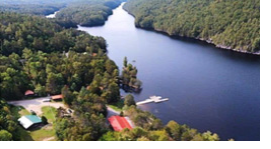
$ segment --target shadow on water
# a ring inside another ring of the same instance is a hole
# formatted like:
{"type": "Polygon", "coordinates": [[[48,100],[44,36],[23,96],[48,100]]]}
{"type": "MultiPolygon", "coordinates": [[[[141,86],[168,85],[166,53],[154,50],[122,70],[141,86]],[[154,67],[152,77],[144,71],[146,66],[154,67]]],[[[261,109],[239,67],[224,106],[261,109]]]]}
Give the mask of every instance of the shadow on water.
{"type": "Polygon", "coordinates": [[[218,52],[224,56],[230,59],[242,61],[259,62],[260,60],[260,55],[254,54],[245,53],[233,51],[234,50],[225,49],[217,47],[213,44],[208,42],[193,38],[188,37],[184,37],[176,35],[169,35],[168,33],[160,31],[157,31],[153,29],[147,29],[139,27],[136,27],[137,29],[149,32],[159,34],[157,35],[162,35],[166,36],[171,39],[174,40],[179,41],[190,44],[197,44],[202,46],[209,47],[209,49],[211,49],[217,52],[218,52]]]}

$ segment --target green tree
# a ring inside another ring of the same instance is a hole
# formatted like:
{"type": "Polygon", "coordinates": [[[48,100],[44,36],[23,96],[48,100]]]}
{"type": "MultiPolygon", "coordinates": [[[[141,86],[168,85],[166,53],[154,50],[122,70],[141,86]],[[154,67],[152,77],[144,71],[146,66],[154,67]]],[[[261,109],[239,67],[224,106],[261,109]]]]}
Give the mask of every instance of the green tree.
{"type": "Polygon", "coordinates": [[[110,103],[111,102],[115,102],[119,100],[120,98],[120,93],[119,88],[117,84],[113,82],[114,83],[109,84],[108,91],[109,93],[108,98],[109,98],[108,102],[110,103]]]}
{"type": "Polygon", "coordinates": [[[130,106],[135,105],[136,105],[133,95],[129,94],[127,96],[126,94],[124,101],[124,105],[130,106]]]}
{"type": "Polygon", "coordinates": [[[46,90],[45,86],[41,86],[39,83],[38,85],[36,85],[34,92],[39,96],[46,96],[46,90]]]}
{"type": "Polygon", "coordinates": [[[219,136],[215,133],[213,134],[209,131],[208,131],[204,133],[203,132],[202,136],[205,141],[219,141],[220,140],[219,136]]]}
{"type": "Polygon", "coordinates": [[[69,90],[68,86],[64,86],[62,89],[61,93],[62,93],[63,98],[63,102],[68,105],[72,105],[72,103],[74,99],[73,93],[69,90]]]}
{"type": "Polygon", "coordinates": [[[174,140],[181,140],[181,126],[177,123],[174,121],[169,121],[167,125],[166,124],[166,129],[167,131],[174,140]]]}
{"type": "Polygon", "coordinates": [[[0,141],[11,141],[12,139],[12,134],[5,130],[0,130],[0,141]]]}

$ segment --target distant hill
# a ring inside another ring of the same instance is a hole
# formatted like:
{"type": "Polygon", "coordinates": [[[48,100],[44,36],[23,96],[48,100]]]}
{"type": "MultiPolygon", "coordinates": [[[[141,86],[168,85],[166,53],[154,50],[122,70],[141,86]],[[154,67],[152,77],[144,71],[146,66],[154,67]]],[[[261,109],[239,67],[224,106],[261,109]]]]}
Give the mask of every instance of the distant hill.
{"type": "Polygon", "coordinates": [[[0,11],[7,12],[14,12],[22,14],[40,15],[43,16],[47,15],[52,14],[57,11],[60,10],[57,14],[55,19],[52,19],[58,24],[67,28],[73,27],[77,27],[77,25],[88,26],[94,26],[103,25],[106,20],[107,20],[108,16],[112,14],[112,10],[121,4],[124,0],[45,0],[1,0],[0,11]]]}
{"type": "Polygon", "coordinates": [[[170,35],[175,35],[194,38],[206,41],[214,44],[218,47],[249,53],[260,53],[260,0],[130,0],[124,5],[124,9],[136,17],[135,23],[137,27],[148,29],[152,29],[168,33],[170,35]]]}

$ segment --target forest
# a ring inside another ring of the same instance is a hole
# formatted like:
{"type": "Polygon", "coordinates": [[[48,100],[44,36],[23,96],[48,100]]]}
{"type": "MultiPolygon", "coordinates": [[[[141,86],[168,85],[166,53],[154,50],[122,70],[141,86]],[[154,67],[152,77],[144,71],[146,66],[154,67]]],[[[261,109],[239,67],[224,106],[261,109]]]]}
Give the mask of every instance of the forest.
{"type": "Polygon", "coordinates": [[[57,11],[59,11],[53,21],[64,27],[68,28],[73,27],[77,27],[77,25],[88,26],[92,26],[103,25],[106,20],[107,20],[108,16],[112,14],[112,9],[113,9],[120,5],[121,1],[122,2],[126,0],[56,0],[58,1],[52,0],[45,0],[47,1],[39,0],[3,0],[3,4],[0,5],[0,11],[9,12],[13,12],[31,15],[38,15],[43,16],[51,14],[57,11]]]}
{"type": "MultiPolygon", "coordinates": [[[[5,101],[14,100],[19,100],[23,98],[23,94],[26,90],[31,89],[40,97],[50,94],[57,94],[62,93],[64,104],[73,109],[75,114],[71,117],[63,117],[57,114],[57,118],[54,125],[56,140],[162,140],[219,140],[219,136],[208,131],[200,134],[197,130],[184,125],[180,125],[173,121],[164,126],[161,121],[148,112],[137,109],[133,98],[125,98],[124,104],[121,114],[123,116],[129,116],[134,122],[137,127],[132,130],[125,129],[121,132],[115,132],[107,125],[106,120],[107,112],[106,105],[112,103],[120,101],[119,78],[119,70],[115,63],[107,57],[106,50],[106,43],[104,39],[100,37],[95,37],[74,29],[65,29],[60,26],[49,19],[41,17],[18,14],[10,12],[0,14],[0,39],[1,43],[0,60],[0,79],[1,83],[0,88],[1,95],[0,106],[0,140],[23,140],[24,134],[21,127],[17,122],[17,116],[12,114],[12,107],[5,101]]],[[[125,57],[123,69],[124,80],[131,85],[135,82],[130,80],[136,79],[137,69],[126,61],[125,57]]]]}
{"type": "Polygon", "coordinates": [[[148,29],[155,29],[153,30],[164,32],[170,35],[193,38],[206,41],[214,44],[218,47],[248,53],[260,53],[260,0],[183,0],[130,0],[124,5],[124,9],[136,17],[135,23],[137,27],[148,29]]]}
{"type": "MultiPolygon", "coordinates": [[[[84,141],[98,140],[105,141],[111,140],[126,141],[167,141],[171,140],[186,141],[194,140],[203,141],[216,141],[220,140],[218,135],[209,131],[202,133],[186,125],[181,125],[173,121],[171,121],[164,126],[160,120],[150,113],[143,111],[136,107],[135,101],[132,95],[128,95],[123,99],[121,99],[120,90],[120,84],[135,88],[140,88],[142,83],[137,77],[138,69],[129,63],[125,57],[121,73],[113,60],[110,60],[107,55],[107,45],[105,40],[101,37],[95,37],[83,32],[72,29],[66,29],[53,19],[47,19],[41,16],[53,10],[46,11],[39,9],[30,12],[32,6],[17,9],[11,2],[5,1],[5,8],[1,7],[0,22],[0,121],[0,141],[24,140],[27,133],[19,124],[17,120],[19,116],[14,110],[15,106],[10,105],[6,102],[13,100],[20,100],[24,98],[24,94],[26,90],[32,90],[36,93],[36,97],[59,94],[63,94],[63,103],[68,107],[74,110],[73,116],[69,117],[64,117],[60,114],[62,109],[58,109],[53,127],[55,131],[55,140],[84,141]],[[120,115],[130,117],[136,126],[133,130],[125,129],[120,132],[115,132],[107,124],[107,105],[119,102],[123,102],[120,115]]],[[[103,1],[108,8],[112,8],[117,7],[118,3],[107,1],[103,1]]],[[[25,3],[20,0],[12,0],[15,2],[25,3]]],[[[65,4],[61,5],[55,9],[62,8],[65,4]]],[[[74,6],[64,6],[68,9],[74,6]]],[[[44,7],[49,9],[49,5],[44,7]]]]}
{"type": "Polygon", "coordinates": [[[57,13],[56,17],[56,21],[62,24],[67,27],[76,25],[87,26],[92,26],[103,25],[106,20],[107,20],[108,16],[112,14],[112,9],[117,8],[115,7],[119,6],[122,1],[123,0],[86,0],[84,1],[80,0],[68,4],[65,8],[61,9],[59,13],[57,13]]]}
{"type": "Polygon", "coordinates": [[[14,12],[26,14],[37,15],[47,15],[51,14],[67,5],[67,2],[69,2],[72,0],[48,0],[44,1],[40,0],[1,0],[0,11],[10,12],[14,12]]]}
{"type": "MultiPolygon", "coordinates": [[[[12,135],[18,124],[13,117],[9,115],[10,108],[4,100],[18,100],[22,99],[26,90],[31,89],[39,96],[45,96],[48,94],[58,94],[63,92],[64,98],[64,103],[68,105],[72,104],[74,99],[79,92],[83,92],[84,88],[88,88],[94,96],[93,107],[96,111],[100,111],[102,107],[104,115],[106,111],[104,108],[106,103],[119,99],[119,87],[117,84],[118,69],[114,62],[107,57],[106,52],[106,44],[104,39],[100,37],[94,37],[74,29],[64,29],[58,25],[47,19],[39,17],[23,15],[12,13],[2,13],[0,16],[0,39],[1,43],[0,60],[0,78],[1,106],[0,113],[3,114],[0,118],[1,130],[1,135],[4,134],[5,138],[0,137],[0,140],[20,140],[17,135],[12,135]]],[[[79,107],[83,107],[84,103],[80,103],[79,107]]],[[[84,105],[90,109],[89,104],[84,105]]],[[[90,100],[88,96],[86,100],[90,100]]],[[[99,120],[98,112],[97,116],[99,120]]]]}

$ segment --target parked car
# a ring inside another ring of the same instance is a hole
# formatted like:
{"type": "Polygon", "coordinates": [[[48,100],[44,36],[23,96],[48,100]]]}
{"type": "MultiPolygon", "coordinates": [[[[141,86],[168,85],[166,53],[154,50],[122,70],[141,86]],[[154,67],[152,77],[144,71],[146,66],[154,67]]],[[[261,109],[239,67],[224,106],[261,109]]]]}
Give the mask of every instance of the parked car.
{"type": "Polygon", "coordinates": [[[73,110],[69,109],[66,111],[70,114],[73,112],[71,111],[73,110]]]}

